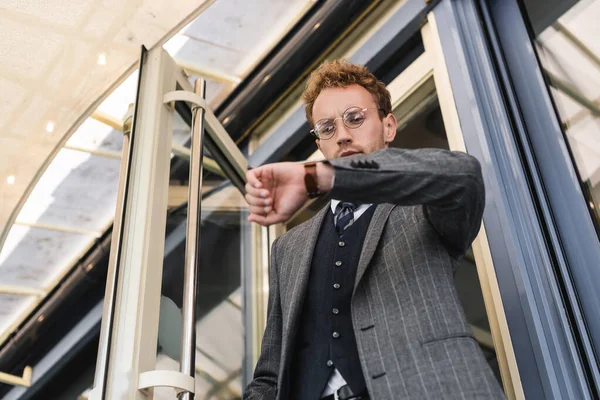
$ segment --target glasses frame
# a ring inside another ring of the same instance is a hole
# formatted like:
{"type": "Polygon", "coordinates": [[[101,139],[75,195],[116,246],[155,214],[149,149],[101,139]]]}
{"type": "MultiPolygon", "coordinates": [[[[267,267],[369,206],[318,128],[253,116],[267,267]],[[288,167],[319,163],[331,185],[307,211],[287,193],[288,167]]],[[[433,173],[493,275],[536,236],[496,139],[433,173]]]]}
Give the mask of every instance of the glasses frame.
{"type": "Polygon", "coordinates": [[[331,135],[327,137],[322,137],[314,128],[310,130],[310,134],[320,140],[326,140],[330,139],[335,136],[337,129],[336,121],[341,119],[345,126],[349,129],[355,129],[359,128],[363,124],[366,119],[366,115],[364,115],[363,121],[359,125],[355,126],[349,126],[346,122],[345,118],[349,110],[357,109],[364,114],[369,110],[376,110],[380,111],[384,109],[377,107],[373,107],[361,108],[358,106],[351,106],[345,110],[342,116],[331,119],[324,118],[316,122],[314,125],[316,127],[317,124],[322,121],[330,121],[334,128],[331,135]]]}

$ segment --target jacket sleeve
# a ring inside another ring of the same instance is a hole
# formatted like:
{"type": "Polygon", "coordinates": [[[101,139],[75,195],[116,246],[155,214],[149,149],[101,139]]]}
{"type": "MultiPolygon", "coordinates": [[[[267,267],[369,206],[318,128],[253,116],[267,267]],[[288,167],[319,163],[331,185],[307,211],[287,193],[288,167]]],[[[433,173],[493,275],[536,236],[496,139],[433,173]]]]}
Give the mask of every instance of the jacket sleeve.
{"type": "Polygon", "coordinates": [[[405,206],[423,205],[425,216],[451,252],[460,256],[467,250],[479,231],[485,203],[485,193],[480,163],[475,158],[463,152],[456,152],[439,149],[424,149],[410,150],[390,148],[367,154],[329,160],[335,171],[334,183],[331,192],[332,197],[359,203],[388,203],[405,206]]]}
{"type": "Polygon", "coordinates": [[[276,251],[279,238],[273,243],[272,249],[270,274],[269,279],[269,293],[267,313],[267,321],[262,342],[261,353],[255,369],[253,379],[249,384],[244,394],[243,399],[252,400],[276,400],[278,377],[281,356],[282,336],[282,314],[280,300],[279,286],[276,251]]]}

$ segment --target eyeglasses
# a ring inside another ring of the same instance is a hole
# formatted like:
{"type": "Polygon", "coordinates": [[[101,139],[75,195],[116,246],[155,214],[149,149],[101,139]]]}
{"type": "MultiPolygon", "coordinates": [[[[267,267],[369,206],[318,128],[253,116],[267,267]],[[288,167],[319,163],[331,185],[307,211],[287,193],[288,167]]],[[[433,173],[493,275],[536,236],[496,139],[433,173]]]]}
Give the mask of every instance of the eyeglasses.
{"type": "Polygon", "coordinates": [[[331,138],[335,134],[336,128],[336,121],[341,118],[345,126],[350,129],[355,129],[361,126],[364,122],[366,118],[366,111],[371,110],[382,110],[379,108],[368,108],[350,107],[344,112],[342,116],[334,119],[322,119],[315,123],[314,128],[310,132],[312,135],[321,140],[326,140],[331,138]]]}

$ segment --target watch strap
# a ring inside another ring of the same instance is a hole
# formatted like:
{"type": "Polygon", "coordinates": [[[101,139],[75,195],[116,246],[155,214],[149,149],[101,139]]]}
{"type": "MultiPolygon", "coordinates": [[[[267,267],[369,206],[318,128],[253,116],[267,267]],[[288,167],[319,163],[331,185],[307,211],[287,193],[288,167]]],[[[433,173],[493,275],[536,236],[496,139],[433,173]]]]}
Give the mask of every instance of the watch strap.
{"type": "Polygon", "coordinates": [[[307,194],[310,199],[313,199],[321,196],[322,194],[318,186],[317,174],[316,169],[316,162],[310,162],[304,164],[305,172],[304,181],[307,194]]]}

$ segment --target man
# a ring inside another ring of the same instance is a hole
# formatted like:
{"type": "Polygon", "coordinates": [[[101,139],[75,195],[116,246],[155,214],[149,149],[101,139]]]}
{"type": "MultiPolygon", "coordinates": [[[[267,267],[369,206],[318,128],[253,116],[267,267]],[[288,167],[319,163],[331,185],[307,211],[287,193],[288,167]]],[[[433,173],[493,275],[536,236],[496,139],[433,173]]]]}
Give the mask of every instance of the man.
{"type": "Polygon", "coordinates": [[[310,77],[303,98],[306,103],[306,114],[318,147],[328,161],[313,164],[277,163],[253,169],[247,173],[246,197],[251,213],[249,220],[264,225],[285,222],[311,198],[329,193],[333,200],[310,220],[290,230],[273,244],[267,324],[254,377],[243,397],[247,399],[476,399],[501,399],[505,396],[486,362],[466,320],[453,283],[455,268],[479,230],[484,206],[484,189],[479,162],[467,154],[434,149],[405,150],[388,148],[396,133],[396,120],[392,112],[389,92],[366,68],[335,60],[320,66],[310,77]]]}

